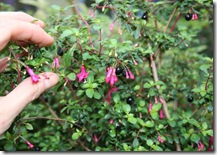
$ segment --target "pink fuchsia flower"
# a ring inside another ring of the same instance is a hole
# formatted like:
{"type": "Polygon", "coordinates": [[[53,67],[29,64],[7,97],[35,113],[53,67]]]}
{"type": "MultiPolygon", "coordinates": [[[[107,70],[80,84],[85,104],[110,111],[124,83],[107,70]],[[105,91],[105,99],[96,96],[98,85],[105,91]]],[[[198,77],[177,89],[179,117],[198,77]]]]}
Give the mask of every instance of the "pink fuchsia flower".
{"type": "Polygon", "coordinates": [[[126,72],[126,78],[129,79],[129,75],[127,69],[126,72]]]}
{"type": "Polygon", "coordinates": [[[106,100],[108,103],[108,107],[110,105],[111,101],[111,94],[116,91],[118,91],[118,88],[111,87],[108,92],[106,100]]]}
{"type": "Polygon", "coordinates": [[[113,69],[110,81],[110,85],[111,87],[115,84],[114,83],[118,81],[118,79],[116,75],[116,68],[113,68],[113,69]]]}
{"type": "Polygon", "coordinates": [[[164,143],[164,141],[160,135],[158,135],[158,140],[160,143],[164,143]]]}
{"type": "Polygon", "coordinates": [[[198,18],[198,16],[195,12],[192,16],[192,20],[197,20],[198,18]]]}
{"type": "Polygon", "coordinates": [[[156,105],[158,102],[158,98],[156,96],[154,97],[155,103],[156,105]]]}
{"type": "Polygon", "coordinates": [[[110,124],[114,124],[114,120],[112,119],[110,119],[110,124]]]}
{"type": "Polygon", "coordinates": [[[91,8],[88,12],[88,16],[89,14],[93,19],[95,15],[93,10],[91,8]]]}
{"type": "Polygon", "coordinates": [[[32,144],[28,141],[26,141],[26,142],[30,149],[34,148],[34,145],[32,144]]]}
{"type": "Polygon", "coordinates": [[[134,76],[130,70],[128,70],[129,76],[131,79],[134,79],[134,76]]]}
{"type": "Polygon", "coordinates": [[[56,68],[59,68],[60,66],[58,57],[55,57],[54,62],[56,68]]]}
{"type": "Polygon", "coordinates": [[[134,59],[133,60],[134,65],[138,65],[137,61],[134,59]]]}
{"type": "Polygon", "coordinates": [[[159,112],[160,117],[159,115],[160,119],[164,119],[164,114],[162,108],[159,112]]]}
{"type": "Polygon", "coordinates": [[[82,80],[87,78],[89,73],[90,72],[86,72],[85,66],[83,65],[82,64],[81,71],[78,75],[77,73],[77,76],[79,80],[80,83],[82,80]]]}
{"type": "Polygon", "coordinates": [[[113,21],[110,25],[110,30],[111,32],[114,28],[114,23],[113,21]]]}
{"type": "Polygon", "coordinates": [[[142,113],[139,113],[139,116],[142,120],[142,113]]]}
{"type": "Polygon", "coordinates": [[[122,30],[120,29],[119,28],[118,32],[121,36],[122,34],[122,30]]]}
{"type": "Polygon", "coordinates": [[[202,142],[199,142],[198,145],[198,151],[202,151],[204,148],[204,146],[202,142]]]}
{"type": "Polygon", "coordinates": [[[161,104],[162,103],[163,105],[164,101],[163,98],[161,96],[159,99],[161,104]]]}
{"type": "Polygon", "coordinates": [[[27,68],[26,67],[27,71],[29,74],[33,83],[37,83],[39,81],[40,77],[34,73],[32,69],[28,67],[27,68]]]}
{"type": "Polygon", "coordinates": [[[106,82],[107,83],[109,83],[111,79],[111,76],[113,69],[114,68],[110,67],[107,69],[106,82]]]}
{"type": "Polygon", "coordinates": [[[152,109],[152,102],[150,102],[149,105],[148,112],[150,113],[152,109]]]}
{"type": "Polygon", "coordinates": [[[94,134],[94,141],[97,143],[99,141],[98,137],[94,134]]]}

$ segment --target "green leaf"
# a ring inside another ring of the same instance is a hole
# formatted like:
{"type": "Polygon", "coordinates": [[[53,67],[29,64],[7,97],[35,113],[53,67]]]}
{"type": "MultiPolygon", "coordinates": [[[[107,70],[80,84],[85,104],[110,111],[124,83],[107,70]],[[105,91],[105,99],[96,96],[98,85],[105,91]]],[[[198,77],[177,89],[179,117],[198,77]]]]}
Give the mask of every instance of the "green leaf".
{"type": "Polygon", "coordinates": [[[133,124],[136,124],[137,123],[137,119],[135,117],[131,116],[129,116],[128,119],[129,122],[133,124]]]}
{"type": "Polygon", "coordinates": [[[194,119],[191,119],[187,121],[189,122],[189,123],[196,126],[196,127],[200,127],[199,123],[197,123],[199,122],[194,119]]]}
{"type": "Polygon", "coordinates": [[[172,120],[169,120],[168,122],[171,127],[175,127],[176,125],[176,121],[172,120]]]}
{"type": "Polygon", "coordinates": [[[139,142],[137,138],[136,137],[133,141],[133,148],[138,147],[139,146],[139,142]]]}
{"type": "Polygon", "coordinates": [[[207,130],[206,132],[209,136],[213,136],[213,130],[207,130]]]}
{"type": "Polygon", "coordinates": [[[76,78],[76,74],[72,72],[73,73],[68,74],[67,76],[70,80],[74,81],[76,78]]]}
{"type": "Polygon", "coordinates": [[[101,98],[101,94],[99,92],[95,91],[94,94],[94,98],[96,99],[100,99],[101,98]]]}
{"type": "Polygon", "coordinates": [[[151,147],[156,151],[162,151],[164,150],[160,147],[156,145],[152,145],[151,147]]]}
{"type": "Polygon", "coordinates": [[[139,90],[140,89],[140,85],[136,85],[134,88],[134,90],[139,90]]]}
{"type": "Polygon", "coordinates": [[[152,109],[151,111],[155,111],[156,112],[160,110],[162,106],[163,105],[159,103],[157,104],[153,104],[152,109]]]}
{"type": "Polygon", "coordinates": [[[73,34],[73,31],[71,29],[67,29],[65,30],[64,30],[60,37],[60,39],[62,39],[68,36],[73,34]]]}
{"type": "Polygon", "coordinates": [[[146,126],[145,125],[144,121],[140,118],[137,118],[137,122],[142,126],[146,126]]]}
{"type": "Polygon", "coordinates": [[[208,74],[208,70],[206,69],[210,68],[210,65],[206,64],[204,64],[200,66],[200,70],[201,70],[207,74],[208,74]]]}
{"type": "Polygon", "coordinates": [[[152,118],[156,120],[157,119],[159,118],[158,112],[154,111],[151,111],[150,114],[152,118]]]}
{"type": "Polygon", "coordinates": [[[192,134],[190,138],[190,140],[196,143],[198,143],[200,139],[200,137],[198,135],[194,134],[192,134]]]}
{"type": "Polygon", "coordinates": [[[93,83],[92,86],[92,88],[97,88],[98,86],[98,84],[97,83],[93,83]]]}
{"type": "Polygon", "coordinates": [[[86,90],[86,95],[90,98],[92,98],[94,94],[94,89],[90,89],[92,88],[86,90]]]}
{"type": "Polygon", "coordinates": [[[187,139],[190,137],[190,134],[186,133],[183,134],[186,140],[187,139]]]}
{"type": "Polygon", "coordinates": [[[151,85],[148,83],[146,83],[142,86],[145,88],[151,88],[151,85]]]}
{"type": "Polygon", "coordinates": [[[127,114],[131,111],[131,109],[130,105],[126,104],[123,104],[122,107],[123,107],[123,111],[127,114]]]}
{"type": "Polygon", "coordinates": [[[77,140],[79,137],[79,133],[73,133],[72,138],[73,140],[77,140]]]}
{"type": "Polygon", "coordinates": [[[148,146],[152,146],[153,145],[153,141],[150,139],[149,138],[146,142],[146,143],[148,146]]]}
{"type": "Polygon", "coordinates": [[[146,127],[153,127],[154,126],[154,122],[153,121],[149,121],[149,119],[145,124],[146,127]]]}
{"type": "Polygon", "coordinates": [[[116,39],[112,39],[110,40],[113,47],[115,47],[117,44],[117,40],[116,39]]]}
{"type": "Polygon", "coordinates": [[[119,94],[115,94],[113,98],[114,102],[117,103],[120,101],[120,97],[119,94]]]}
{"type": "Polygon", "coordinates": [[[33,126],[29,123],[26,123],[25,126],[27,130],[33,130],[33,126]]]}
{"type": "Polygon", "coordinates": [[[93,57],[88,53],[87,52],[82,54],[82,59],[84,60],[91,59],[93,57]]]}
{"type": "Polygon", "coordinates": [[[74,44],[74,46],[70,48],[68,52],[67,53],[63,55],[65,66],[66,68],[66,66],[70,66],[71,64],[71,62],[74,51],[76,44],[74,44]]]}

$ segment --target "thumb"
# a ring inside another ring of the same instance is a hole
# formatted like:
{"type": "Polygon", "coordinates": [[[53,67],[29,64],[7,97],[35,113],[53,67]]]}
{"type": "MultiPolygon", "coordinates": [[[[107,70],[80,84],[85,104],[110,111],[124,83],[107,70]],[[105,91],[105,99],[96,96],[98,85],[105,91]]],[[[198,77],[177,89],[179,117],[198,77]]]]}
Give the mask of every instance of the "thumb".
{"type": "Polygon", "coordinates": [[[1,105],[0,116],[2,112],[8,117],[9,117],[9,120],[13,119],[24,109],[26,105],[32,101],[37,98],[46,90],[50,88],[55,85],[59,80],[59,78],[56,73],[48,72],[46,73],[39,74],[40,78],[40,79],[37,83],[33,83],[31,79],[32,78],[28,78],[23,81],[11,92],[6,96],[2,98],[1,97],[0,103],[1,101],[1,105]]]}

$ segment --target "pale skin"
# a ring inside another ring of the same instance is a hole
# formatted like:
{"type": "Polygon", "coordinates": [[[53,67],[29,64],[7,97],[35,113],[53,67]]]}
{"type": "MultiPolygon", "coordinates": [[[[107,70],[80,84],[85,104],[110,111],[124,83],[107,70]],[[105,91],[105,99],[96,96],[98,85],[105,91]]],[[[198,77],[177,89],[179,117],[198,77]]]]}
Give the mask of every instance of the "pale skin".
{"type": "MultiPolygon", "coordinates": [[[[29,103],[37,98],[46,90],[57,84],[59,80],[59,78],[57,74],[49,72],[39,74],[40,79],[38,83],[32,83],[31,78],[28,78],[22,81],[18,86],[5,96],[0,96],[0,136],[8,129],[16,117],[29,103]]],[[[35,18],[25,13],[19,12],[1,12],[0,15],[0,55],[3,48],[11,41],[21,42],[25,44],[34,44],[40,47],[48,46],[53,44],[54,40],[50,35],[46,33],[43,29],[45,25],[44,22],[39,20],[33,23],[30,23],[35,20],[35,18]]],[[[0,59],[0,74],[4,74],[3,70],[7,67],[9,59],[8,57],[0,59]]]]}

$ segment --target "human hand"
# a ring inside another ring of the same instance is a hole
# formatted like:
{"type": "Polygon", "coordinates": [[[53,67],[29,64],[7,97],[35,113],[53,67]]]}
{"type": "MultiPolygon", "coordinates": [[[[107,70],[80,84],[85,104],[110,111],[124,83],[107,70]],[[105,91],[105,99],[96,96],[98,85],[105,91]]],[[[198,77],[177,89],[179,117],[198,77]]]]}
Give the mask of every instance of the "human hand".
{"type": "MultiPolygon", "coordinates": [[[[29,103],[35,99],[40,96],[41,93],[55,85],[60,80],[56,73],[48,72],[39,74],[40,79],[37,83],[33,83],[30,77],[21,82],[14,90],[5,96],[0,98],[0,135],[4,133],[10,126],[13,121],[16,117],[25,107],[29,103]]],[[[1,20],[0,27],[0,50],[2,50],[11,40],[20,42],[36,44],[40,47],[47,46],[51,45],[55,40],[42,29],[46,25],[41,20],[31,23],[35,18],[29,15],[24,13],[12,12],[0,12],[0,19],[1,20]]],[[[0,59],[0,72],[2,72],[5,68],[9,59],[7,56],[6,58],[0,59]]]]}

